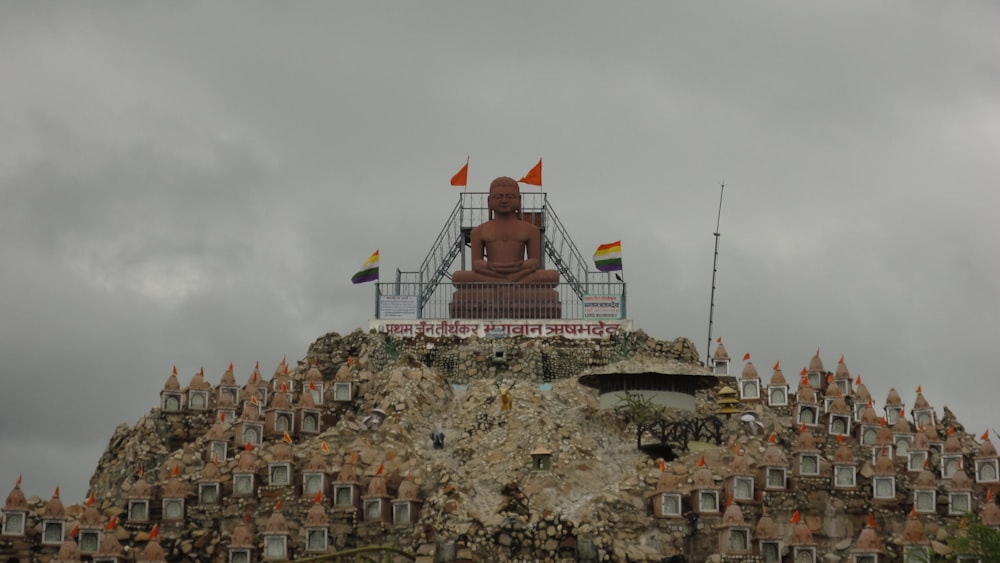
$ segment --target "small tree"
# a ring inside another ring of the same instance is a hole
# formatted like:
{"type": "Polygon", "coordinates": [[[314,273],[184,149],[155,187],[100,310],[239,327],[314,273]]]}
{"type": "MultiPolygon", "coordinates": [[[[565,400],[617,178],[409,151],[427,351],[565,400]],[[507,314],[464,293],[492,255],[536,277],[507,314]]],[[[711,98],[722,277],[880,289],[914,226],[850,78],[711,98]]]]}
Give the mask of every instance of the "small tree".
{"type": "Polygon", "coordinates": [[[993,562],[1000,561],[1000,530],[984,525],[976,515],[971,513],[964,516],[958,530],[954,530],[947,543],[957,554],[978,556],[982,562],[993,562]]]}

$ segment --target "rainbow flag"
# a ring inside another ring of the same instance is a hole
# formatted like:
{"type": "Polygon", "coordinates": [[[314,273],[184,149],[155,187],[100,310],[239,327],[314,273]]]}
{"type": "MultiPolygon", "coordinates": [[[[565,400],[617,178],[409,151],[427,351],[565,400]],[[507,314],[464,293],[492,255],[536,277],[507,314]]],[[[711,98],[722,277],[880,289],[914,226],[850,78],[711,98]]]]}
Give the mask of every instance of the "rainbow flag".
{"type": "Polygon", "coordinates": [[[377,281],[379,278],[379,250],[376,250],[362,265],[360,270],[355,274],[351,278],[352,283],[357,284],[372,281],[377,281]]]}
{"type": "Polygon", "coordinates": [[[622,271],[621,248],[621,240],[610,243],[600,245],[594,254],[594,259],[595,265],[598,270],[603,272],[618,271],[622,271]]]}

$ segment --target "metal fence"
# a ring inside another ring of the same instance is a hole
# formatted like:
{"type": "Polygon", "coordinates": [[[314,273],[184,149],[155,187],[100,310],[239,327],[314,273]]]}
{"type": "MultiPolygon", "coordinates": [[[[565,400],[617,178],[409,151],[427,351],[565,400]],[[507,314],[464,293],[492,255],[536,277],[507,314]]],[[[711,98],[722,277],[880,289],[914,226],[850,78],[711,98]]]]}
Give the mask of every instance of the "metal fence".
{"type": "Polygon", "coordinates": [[[625,284],[608,276],[610,281],[588,281],[584,286],[583,297],[578,292],[579,286],[575,287],[568,283],[548,284],[512,283],[438,283],[428,297],[424,297],[427,284],[402,282],[376,284],[376,300],[375,307],[377,319],[444,319],[467,318],[492,319],[620,319],[626,318],[626,301],[625,284]]]}

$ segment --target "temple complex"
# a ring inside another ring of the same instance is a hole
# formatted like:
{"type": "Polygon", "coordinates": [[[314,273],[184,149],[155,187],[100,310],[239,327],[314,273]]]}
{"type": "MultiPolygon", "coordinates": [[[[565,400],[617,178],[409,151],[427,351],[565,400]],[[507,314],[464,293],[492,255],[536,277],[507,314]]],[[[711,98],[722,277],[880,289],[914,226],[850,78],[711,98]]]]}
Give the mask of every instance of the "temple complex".
{"type": "Polygon", "coordinates": [[[208,370],[167,366],[151,375],[160,393],[149,396],[150,411],[134,424],[118,426],[91,477],[88,497],[68,506],[53,484],[33,482],[30,474],[12,485],[3,507],[0,559],[7,561],[176,561],[244,563],[311,558],[361,550],[368,559],[428,563],[515,561],[578,562],[916,562],[932,556],[970,562],[978,559],[953,547],[970,515],[1000,530],[1000,458],[988,432],[966,430],[947,407],[939,410],[917,385],[897,380],[879,405],[841,357],[832,373],[818,351],[790,351],[792,361],[803,361],[798,380],[775,362],[770,375],[758,373],[748,354],[734,362],[719,339],[705,366],[690,339],[658,340],[635,328],[626,317],[624,283],[592,270],[572,244],[543,193],[521,193],[512,179],[500,177],[486,194],[465,193],[421,268],[376,288],[377,310],[367,330],[319,336],[298,361],[281,360],[268,380],[259,365],[239,367],[206,358],[208,370]],[[24,494],[28,487],[46,490],[44,499],[24,494]]]}

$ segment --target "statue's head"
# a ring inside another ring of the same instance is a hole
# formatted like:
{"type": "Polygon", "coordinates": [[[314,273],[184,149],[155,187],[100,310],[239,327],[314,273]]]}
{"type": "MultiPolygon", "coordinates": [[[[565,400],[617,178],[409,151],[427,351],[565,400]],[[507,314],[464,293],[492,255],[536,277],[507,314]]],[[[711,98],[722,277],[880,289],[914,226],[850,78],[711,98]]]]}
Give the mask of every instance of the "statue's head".
{"type": "Polygon", "coordinates": [[[495,179],[490,185],[488,201],[488,206],[491,218],[494,214],[499,214],[503,215],[512,213],[519,214],[521,207],[521,199],[518,183],[511,177],[502,176],[495,179]]]}

